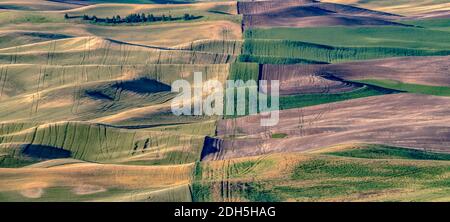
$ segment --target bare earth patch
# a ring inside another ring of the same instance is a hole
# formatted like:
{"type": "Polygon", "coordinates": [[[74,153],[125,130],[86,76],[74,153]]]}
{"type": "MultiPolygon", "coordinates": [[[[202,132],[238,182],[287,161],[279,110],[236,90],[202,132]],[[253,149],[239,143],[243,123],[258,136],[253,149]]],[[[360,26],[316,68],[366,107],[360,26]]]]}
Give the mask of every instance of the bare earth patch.
{"type": "Polygon", "coordinates": [[[97,193],[104,192],[106,191],[106,189],[100,186],[95,185],[91,185],[86,184],[78,186],[77,186],[71,190],[76,194],[79,195],[85,195],[97,193]]]}
{"type": "Polygon", "coordinates": [[[218,135],[223,138],[215,142],[210,142],[206,144],[208,152],[203,155],[203,159],[207,160],[226,159],[249,156],[253,156],[271,153],[308,151],[338,144],[359,143],[373,143],[445,152],[450,152],[450,98],[409,94],[396,94],[392,95],[378,96],[297,109],[280,111],[280,119],[279,124],[273,127],[260,127],[261,115],[249,116],[236,119],[230,119],[219,121],[217,131],[218,135]],[[283,133],[289,135],[285,138],[281,139],[270,138],[273,133],[283,133]]]}

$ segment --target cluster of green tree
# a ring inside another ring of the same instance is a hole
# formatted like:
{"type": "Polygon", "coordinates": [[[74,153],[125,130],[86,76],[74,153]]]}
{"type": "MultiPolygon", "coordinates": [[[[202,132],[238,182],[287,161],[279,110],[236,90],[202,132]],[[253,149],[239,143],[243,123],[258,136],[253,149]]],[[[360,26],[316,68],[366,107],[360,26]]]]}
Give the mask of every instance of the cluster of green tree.
{"type": "MultiPolygon", "coordinates": [[[[165,21],[184,20],[186,21],[200,18],[203,16],[196,16],[189,14],[184,14],[184,16],[180,17],[172,17],[171,15],[165,16],[167,15],[156,16],[152,14],[145,15],[144,13],[140,14],[130,14],[123,18],[120,15],[114,16],[111,18],[108,17],[104,18],[100,18],[94,15],[93,16],[83,15],[82,20],[95,22],[110,23],[116,24],[121,23],[133,23],[152,22],[165,21]]],[[[65,19],[75,18],[67,14],[65,14],[65,19]]]]}

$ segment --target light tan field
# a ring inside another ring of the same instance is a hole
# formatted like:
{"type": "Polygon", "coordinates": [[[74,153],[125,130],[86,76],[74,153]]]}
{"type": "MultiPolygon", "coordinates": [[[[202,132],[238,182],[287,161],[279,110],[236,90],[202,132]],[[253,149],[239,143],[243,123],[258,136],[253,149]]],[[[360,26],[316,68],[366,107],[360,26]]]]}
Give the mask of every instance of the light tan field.
{"type": "Polygon", "coordinates": [[[119,41],[142,45],[160,47],[172,47],[178,45],[187,43],[198,40],[236,40],[241,39],[241,35],[240,25],[229,21],[216,21],[214,22],[205,21],[201,22],[196,22],[180,24],[181,23],[165,24],[156,24],[149,26],[108,26],[85,24],[73,24],[68,27],[67,24],[62,23],[42,24],[30,24],[8,25],[0,27],[0,30],[4,32],[20,32],[24,31],[43,32],[50,32],[70,36],[94,36],[114,39],[119,41]]]}
{"type": "MultiPolygon", "coordinates": [[[[137,190],[143,191],[147,190],[147,192],[167,189],[173,187],[177,187],[189,184],[191,178],[192,164],[168,166],[133,166],[94,164],[92,163],[74,163],[67,165],[58,165],[51,167],[42,168],[38,166],[30,168],[8,169],[0,168],[0,192],[14,195],[19,194],[25,199],[34,199],[47,198],[46,194],[56,188],[62,188],[66,190],[71,190],[66,197],[59,196],[60,200],[72,201],[66,198],[71,196],[75,199],[80,197],[111,192],[110,189],[115,190],[121,190],[119,197],[126,198],[132,197],[137,190]]],[[[112,192],[109,196],[115,201],[120,201],[120,198],[112,198],[117,195],[112,192]]],[[[145,196],[141,195],[140,199],[143,200],[152,195],[145,196]]],[[[95,196],[92,196],[90,200],[95,200],[95,196]]]]}
{"type": "MultiPolygon", "coordinates": [[[[236,2],[203,2],[192,4],[98,4],[86,6],[80,5],[74,9],[59,11],[38,11],[8,10],[0,11],[0,32],[6,33],[23,32],[44,32],[56,34],[62,34],[75,37],[90,36],[94,36],[108,38],[124,42],[152,46],[165,47],[174,46],[187,43],[198,40],[241,40],[240,16],[237,13],[236,2]],[[154,14],[155,16],[168,15],[175,17],[181,17],[188,13],[202,18],[191,21],[184,21],[162,22],[142,24],[124,25],[117,25],[93,24],[81,21],[81,18],[63,19],[66,13],[72,16],[95,15],[100,18],[111,17],[118,14],[124,17],[130,14],[137,13],[154,14]]],[[[62,3],[50,2],[48,3],[58,5],[62,3]]],[[[40,3],[45,1],[35,0],[40,3]]],[[[7,2],[4,4],[11,4],[7,2]]]]}
{"type": "Polygon", "coordinates": [[[199,11],[209,11],[214,10],[226,13],[233,14],[237,14],[236,2],[232,1],[224,2],[202,2],[191,4],[124,4],[99,4],[91,5],[63,11],[64,13],[68,13],[78,15],[88,14],[86,15],[95,14],[98,16],[110,16],[111,12],[118,12],[120,16],[136,13],[165,13],[170,12],[175,14],[179,11],[184,11],[188,10],[192,12],[199,11]]]}
{"type": "Polygon", "coordinates": [[[42,0],[1,0],[0,3],[0,8],[9,9],[27,10],[32,11],[54,11],[67,10],[77,8],[83,6],[83,5],[67,3],[63,1],[56,2],[52,1],[42,0]]]}

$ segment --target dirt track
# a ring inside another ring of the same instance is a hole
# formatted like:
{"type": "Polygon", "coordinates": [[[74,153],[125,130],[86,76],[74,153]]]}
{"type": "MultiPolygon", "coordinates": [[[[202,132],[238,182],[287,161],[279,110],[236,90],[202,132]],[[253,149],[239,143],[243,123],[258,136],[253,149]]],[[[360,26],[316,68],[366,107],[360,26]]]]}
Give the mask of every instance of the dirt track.
{"type": "Polygon", "coordinates": [[[211,140],[207,142],[209,146],[203,154],[203,160],[229,159],[239,157],[252,156],[270,153],[306,151],[346,143],[373,143],[446,152],[450,152],[450,98],[409,94],[394,94],[353,100],[299,109],[280,111],[280,121],[277,126],[269,128],[260,127],[260,116],[251,116],[235,119],[224,120],[219,122],[217,130],[218,135],[225,140],[211,140]],[[288,136],[281,139],[274,139],[270,136],[275,133],[282,133],[288,136]]]}

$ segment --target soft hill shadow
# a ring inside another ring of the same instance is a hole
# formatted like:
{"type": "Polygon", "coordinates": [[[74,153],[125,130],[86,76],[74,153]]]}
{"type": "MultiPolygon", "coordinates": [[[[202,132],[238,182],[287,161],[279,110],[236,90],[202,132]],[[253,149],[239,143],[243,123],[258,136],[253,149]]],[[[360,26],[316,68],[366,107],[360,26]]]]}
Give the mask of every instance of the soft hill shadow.
{"type": "Polygon", "coordinates": [[[168,85],[157,81],[153,79],[145,78],[141,78],[139,79],[126,81],[115,83],[112,87],[114,88],[128,91],[141,94],[147,94],[156,93],[160,92],[171,91],[171,87],[168,85]]]}
{"type": "Polygon", "coordinates": [[[50,159],[67,158],[71,157],[71,153],[70,151],[55,147],[50,146],[42,145],[29,144],[22,149],[21,152],[22,155],[35,159],[50,159]]]}

